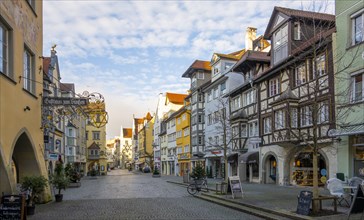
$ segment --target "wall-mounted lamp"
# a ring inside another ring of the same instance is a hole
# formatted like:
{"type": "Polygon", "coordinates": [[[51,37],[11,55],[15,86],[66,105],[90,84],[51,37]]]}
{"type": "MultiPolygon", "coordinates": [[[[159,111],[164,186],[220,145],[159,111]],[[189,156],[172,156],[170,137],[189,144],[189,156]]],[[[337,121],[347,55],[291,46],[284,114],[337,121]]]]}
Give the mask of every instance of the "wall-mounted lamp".
{"type": "Polygon", "coordinates": [[[24,111],[30,111],[31,110],[29,106],[26,106],[24,109],[24,111]]]}

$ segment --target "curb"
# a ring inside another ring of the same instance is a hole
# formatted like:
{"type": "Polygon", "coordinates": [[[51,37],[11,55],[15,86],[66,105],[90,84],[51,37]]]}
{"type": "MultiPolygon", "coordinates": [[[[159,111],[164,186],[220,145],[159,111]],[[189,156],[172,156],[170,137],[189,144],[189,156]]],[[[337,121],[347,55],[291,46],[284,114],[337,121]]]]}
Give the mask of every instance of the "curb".
{"type": "MultiPolygon", "coordinates": [[[[172,184],[174,184],[183,186],[187,186],[186,187],[190,184],[186,183],[176,182],[168,180],[165,181],[172,184]]],[[[208,187],[209,192],[210,191],[212,191],[216,192],[216,189],[208,187]]]]}

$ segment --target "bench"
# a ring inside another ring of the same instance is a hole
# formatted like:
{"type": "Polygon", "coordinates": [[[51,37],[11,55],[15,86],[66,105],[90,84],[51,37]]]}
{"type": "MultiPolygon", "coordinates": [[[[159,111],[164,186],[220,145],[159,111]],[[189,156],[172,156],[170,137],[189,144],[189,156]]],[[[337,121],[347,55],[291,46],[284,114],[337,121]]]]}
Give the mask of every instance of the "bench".
{"type": "Polygon", "coordinates": [[[334,212],[337,212],[337,203],[338,197],[334,196],[320,196],[317,198],[312,198],[312,201],[318,200],[320,205],[320,210],[322,210],[322,200],[333,200],[334,206],[334,212]]]}
{"type": "Polygon", "coordinates": [[[226,193],[226,188],[224,188],[228,185],[224,182],[219,182],[221,183],[216,183],[216,194],[220,194],[221,195],[226,193]]]}

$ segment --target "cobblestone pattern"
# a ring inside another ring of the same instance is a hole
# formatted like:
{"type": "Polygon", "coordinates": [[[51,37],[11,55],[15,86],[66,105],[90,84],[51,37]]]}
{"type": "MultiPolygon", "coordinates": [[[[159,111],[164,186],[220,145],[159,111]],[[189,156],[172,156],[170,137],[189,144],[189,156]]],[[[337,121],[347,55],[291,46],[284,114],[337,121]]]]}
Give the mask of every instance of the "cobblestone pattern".
{"type": "Polygon", "coordinates": [[[106,176],[101,176],[96,179],[86,177],[82,179],[80,188],[68,188],[64,193],[63,202],[59,203],[52,202],[48,204],[41,205],[37,205],[35,216],[28,216],[30,220],[46,220],[50,219],[54,220],[59,219],[63,220],[74,219],[134,219],[248,219],[261,219],[256,217],[198,199],[191,196],[187,193],[186,188],[173,184],[167,183],[165,178],[153,178],[151,174],[136,174],[123,170],[113,170],[106,176]]]}

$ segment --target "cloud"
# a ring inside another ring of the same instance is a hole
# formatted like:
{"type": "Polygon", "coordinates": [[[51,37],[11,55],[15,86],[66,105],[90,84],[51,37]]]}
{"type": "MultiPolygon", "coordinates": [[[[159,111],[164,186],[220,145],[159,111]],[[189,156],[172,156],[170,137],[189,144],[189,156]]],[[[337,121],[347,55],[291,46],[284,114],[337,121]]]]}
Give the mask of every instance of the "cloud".
{"type": "MultiPolygon", "coordinates": [[[[214,52],[227,53],[239,50],[244,48],[244,36],[246,27],[253,26],[258,28],[258,34],[263,34],[275,5],[286,7],[288,1],[149,1],[59,1],[44,1],[43,5],[44,35],[44,56],[49,56],[49,51],[52,45],[56,44],[60,63],[62,82],[74,82],[79,93],[85,90],[102,93],[105,97],[110,118],[110,123],[107,127],[108,137],[118,135],[121,123],[125,128],[131,126],[133,114],[141,117],[148,111],[155,111],[158,93],[166,91],[184,93],[189,89],[189,80],[180,77],[195,59],[209,60],[214,52]]],[[[289,1],[289,8],[312,7],[311,1],[298,1],[289,1]]],[[[328,1],[328,11],[333,12],[334,1],[328,1]]]]}

